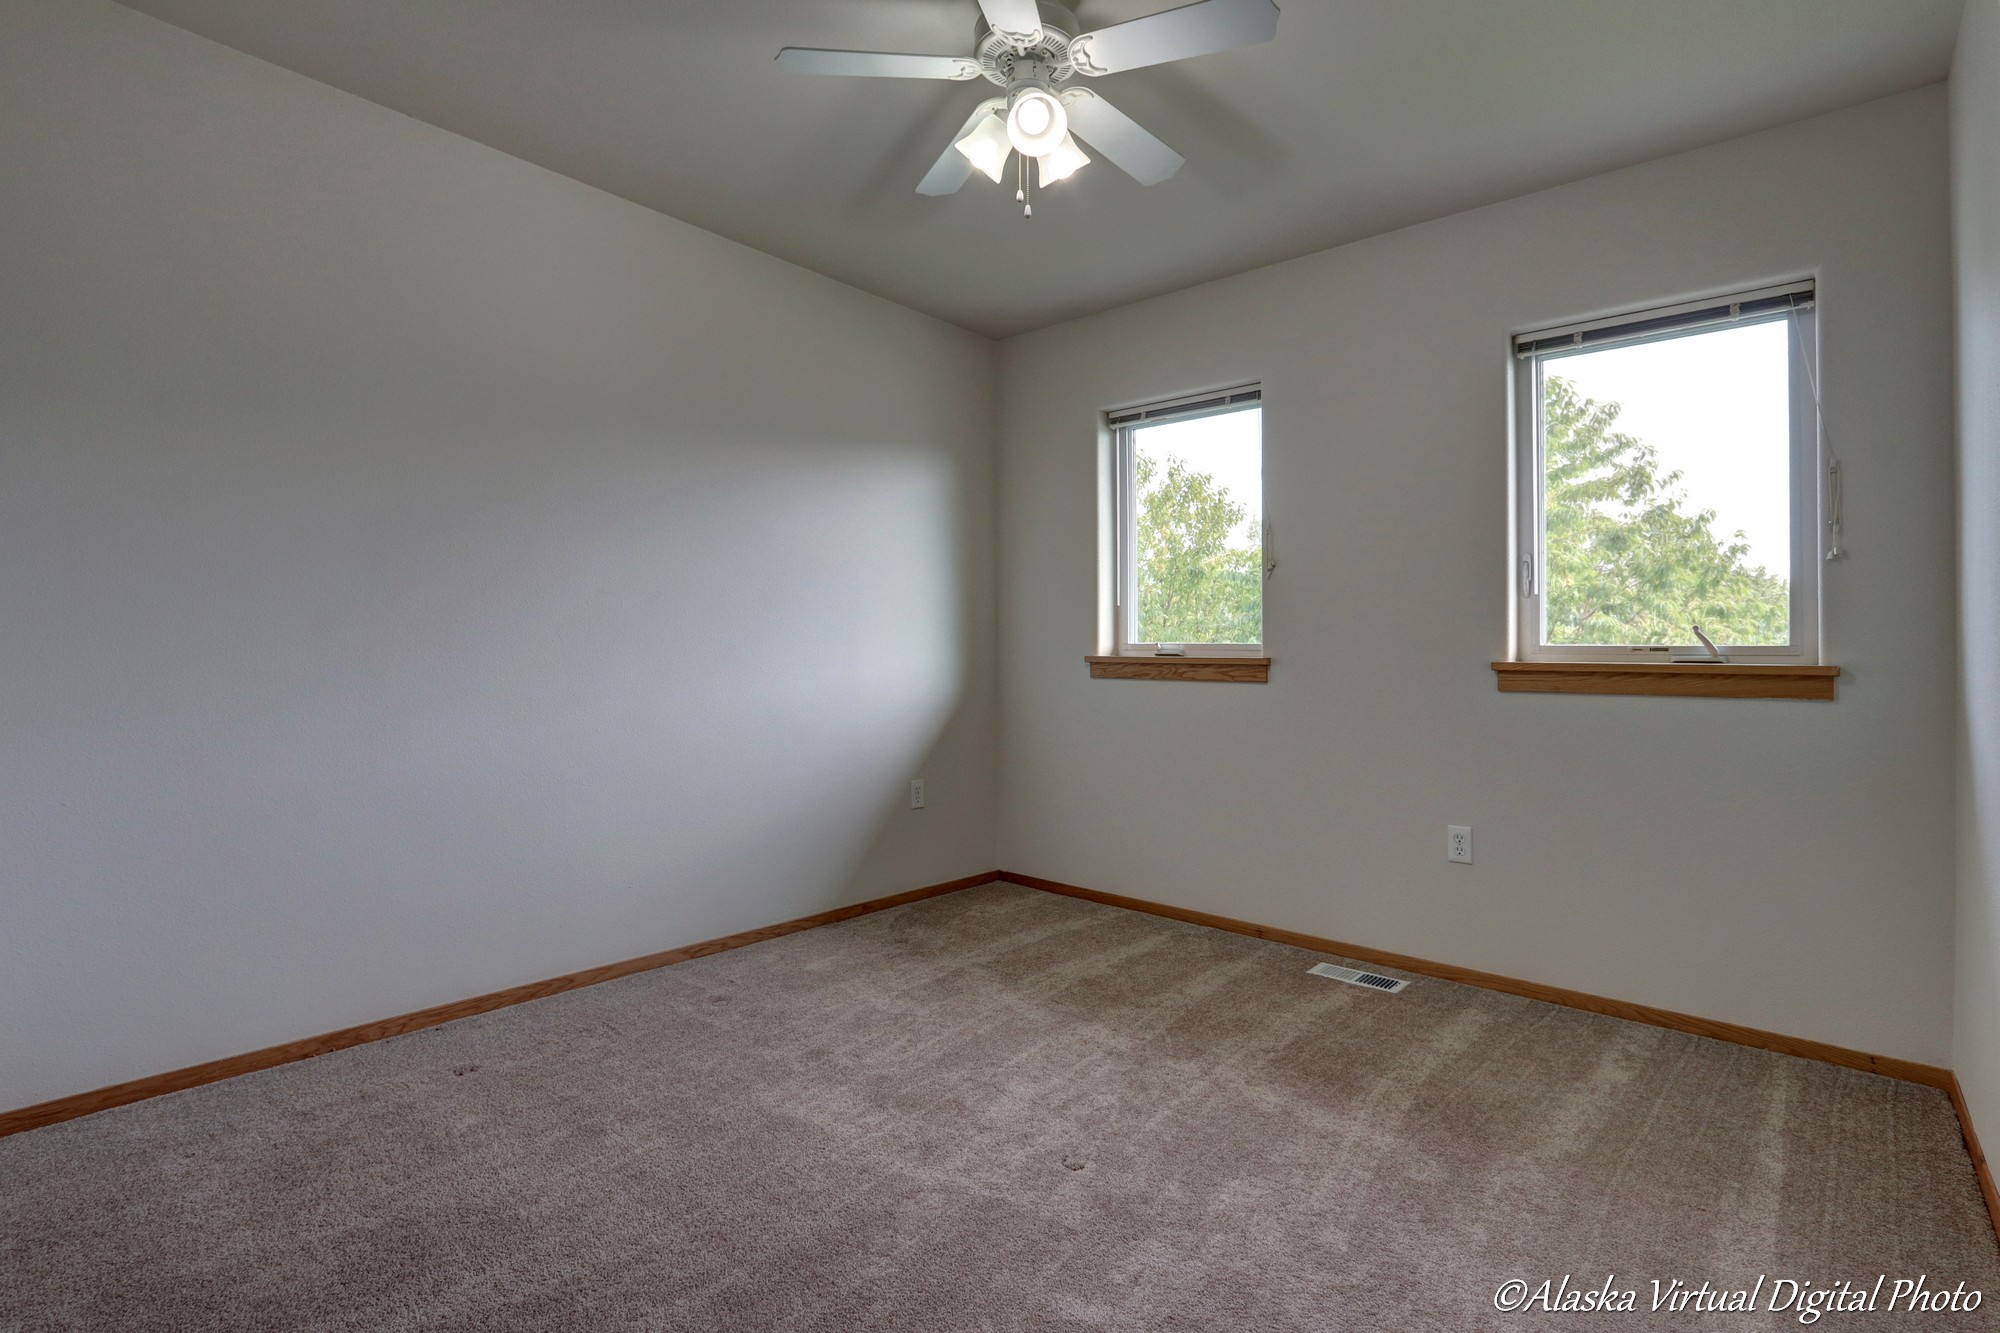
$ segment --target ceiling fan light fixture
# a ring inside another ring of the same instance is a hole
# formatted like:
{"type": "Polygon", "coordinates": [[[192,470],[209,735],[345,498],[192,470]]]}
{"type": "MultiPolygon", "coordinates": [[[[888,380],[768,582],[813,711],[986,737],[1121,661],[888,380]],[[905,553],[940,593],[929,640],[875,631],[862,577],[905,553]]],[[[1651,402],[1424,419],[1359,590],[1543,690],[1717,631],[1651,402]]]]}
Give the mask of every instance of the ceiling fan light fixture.
{"type": "Polygon", "coordinates": [[[1038,159],[1040,187],[1046,188],[1053,183],[1066,179],[1091,160],[1082,150],[1071,135],[1065,134],[1061,142],[1053,149],[1038,159]]]}
{"type": "Polygon", "coordinates": [[[1025,157],[1040,158],[1061,145],[1068,133],[1068,115],[1061,102],[1045,88],[1030,84],[1019,88],[1010,94],[1005,129],[1013,148],[1025,157]]]}
{"type": "Polygon", "coordinates": [[[1012,145],[1007,126],[998,115],[989,113],[953,145],[971,164],[997,184],[1001,180],[1012,145]]]}
{"type": "Polygon", "coordinates": [[[1043,185],[1061,181],[1091,161],[1068,135],[1073,123],[1096,155],[1142,185],[1155,185],[1176,174],[1186,160],[1107,100],[1073,80],[1161,65],[1270,41],[1276,36],[1280,13],[1276,0],[1170,0],[1178,6],[1085,32],[1065,0],[975,0],[982,16],[974,26],[972,53],[963,56],[787,47],[778,52],[778,65],[804,74],[965,82],[983,78],[1002,91],[975,106],[917,184],[916,193],[933,199],[959,192],[976,170],[999,184],[1012,158],[1017,169],[1016,198],[1027,215],[1035,182],[1026,166],[1034,158],[1043,185]]]}

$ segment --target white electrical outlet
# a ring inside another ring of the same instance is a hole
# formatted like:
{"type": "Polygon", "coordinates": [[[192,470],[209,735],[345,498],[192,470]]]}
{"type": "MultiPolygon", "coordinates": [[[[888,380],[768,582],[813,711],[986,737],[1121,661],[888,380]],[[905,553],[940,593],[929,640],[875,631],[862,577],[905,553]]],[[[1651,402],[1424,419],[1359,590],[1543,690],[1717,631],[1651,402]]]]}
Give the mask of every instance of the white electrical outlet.
{"type": "Polygon", "coordinates": [[[924,809],[926,804],[925,789],[924,779],[916,779],[911,781],[910,786],[909,802],[911,810],[924,809]]]}
{"type": "Polygon", "coordinates": [[[1452,862],[1469,864],[1473,861],[1472,838],[1472,829],[1468,826],[1448,826],[1447,851],[1447,859],[1452,862]]]}

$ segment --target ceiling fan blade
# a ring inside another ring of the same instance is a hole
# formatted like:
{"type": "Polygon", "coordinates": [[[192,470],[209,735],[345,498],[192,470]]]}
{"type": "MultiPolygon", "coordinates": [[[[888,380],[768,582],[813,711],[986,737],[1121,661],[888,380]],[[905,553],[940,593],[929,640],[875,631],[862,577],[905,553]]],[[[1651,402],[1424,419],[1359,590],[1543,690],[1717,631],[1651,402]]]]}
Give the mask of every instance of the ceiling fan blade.
{"type": "Polygon", "coordinates": [[[776,62],[784,67],[802,73],[825,75],[948,80],[961,81],[978,77],[981,71],[976,61],[958,57],[786,47],[780,51],[776,62]]]}
{"type": "Polygon", "coordinates": [[[982,102],[948,141],[943,152],[917,187],[917,193],[929,196],[942,196],[954,193],[964,185],[973,170],[972,162],[955,148],[958,141],[970,133],[979,122],[1005,104],[1000,99],[982,102]]]}
{"type": "Polygon", "coordinates": [[[991,28],[1017,46],[1030,47],[1039,42],[1042,27],[1036,0],[979,0],[980,8],[991,28]]]}
{"type": "Polygon", "coordinates": [[[1184,163],[1184,158],[1099,95],[1086,89],[1072,89],[1062,95],[1072,130],[1108,160],[1144,185],[1154,185],[1174,175],[1184,163]]]}
{"type": "Polygon", "coordinates": [[[1078,72],[1095,76],[1154,65],[1268,41],[1274,38],[1280,13],[1272,0],[1200,0],[1194,3],[1078,36],[1069,46],[1069,57],[1078,72]]]}

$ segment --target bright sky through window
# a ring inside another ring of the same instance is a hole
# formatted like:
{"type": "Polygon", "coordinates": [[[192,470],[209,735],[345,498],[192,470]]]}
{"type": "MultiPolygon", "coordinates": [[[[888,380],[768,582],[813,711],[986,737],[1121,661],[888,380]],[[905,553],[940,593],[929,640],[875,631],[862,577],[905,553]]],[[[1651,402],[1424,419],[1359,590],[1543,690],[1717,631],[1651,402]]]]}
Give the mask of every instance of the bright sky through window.
{"type": "Polygon", "coordinates": [[[1677,488],[1687,496],[1683,509],[1715,511],[1714,534],[1727,541],[1740,529],[1750,548],[1745,562],[1783,580],[1790,576],[1790,481],[1789,322],[1777,321],[1545,359],[1545,374],[1565,378],[1583,397],[1623,406],[1613,430],[1633,436],[1658,450],[1660,473],[1682,472],[1677,488]]]}
{"type": "Polygon", "coordinates": [[[1134,449],[1158,464],[1163,474],[1168,458],[1178,458],[1192,471],[1209,475],[1245,510],[1245,518],[1231,530],[1230,545],[1261,545],[1262,481],[1261,410],[1254,408],[1139,428],[1134,435],[1134,449]]]}
{"type": "Polygon", "coordinates": [[[1125,485],[1132,487],[1127,545],[1132,564],[1126,578],[1127,642],[1255,646],[1262,640],[1262,458],[1261,407],[1253,404],[1216,414],[1128,427],[1129,455],[1125,485]]]}

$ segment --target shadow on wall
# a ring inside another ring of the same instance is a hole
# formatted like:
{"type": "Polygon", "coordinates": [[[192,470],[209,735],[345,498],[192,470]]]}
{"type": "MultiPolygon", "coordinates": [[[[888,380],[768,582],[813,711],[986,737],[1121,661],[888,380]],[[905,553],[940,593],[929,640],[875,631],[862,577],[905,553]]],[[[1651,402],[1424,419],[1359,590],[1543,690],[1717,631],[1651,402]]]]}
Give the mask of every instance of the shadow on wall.
{"type": "Polygon", "coordinates": [[[88,537],[41,533],[57,598],[39,665],[16,653],[17,762],[7,773],[23,887],[11,939],[44,943],[8,959],[0,1105],[15,1106],[990,869],[991,651],[977,529],[966,516],[982,483],[951,457],[911,448],[804,440],[687,455],[635,444],[548,450],[527,478],[452,468],[383,492],[322,458],[311,477],[207,473],[205,496],[132,508],[92,553],[63,551],[88,537]],[[930,808],[907,811],[907,783],[929,779],[930,808]],[[81,1038],[54,1047],[29,1035],[53,1030],[81,1038]],[[72,962],[93,958],[87,987],[72,962]]]}

